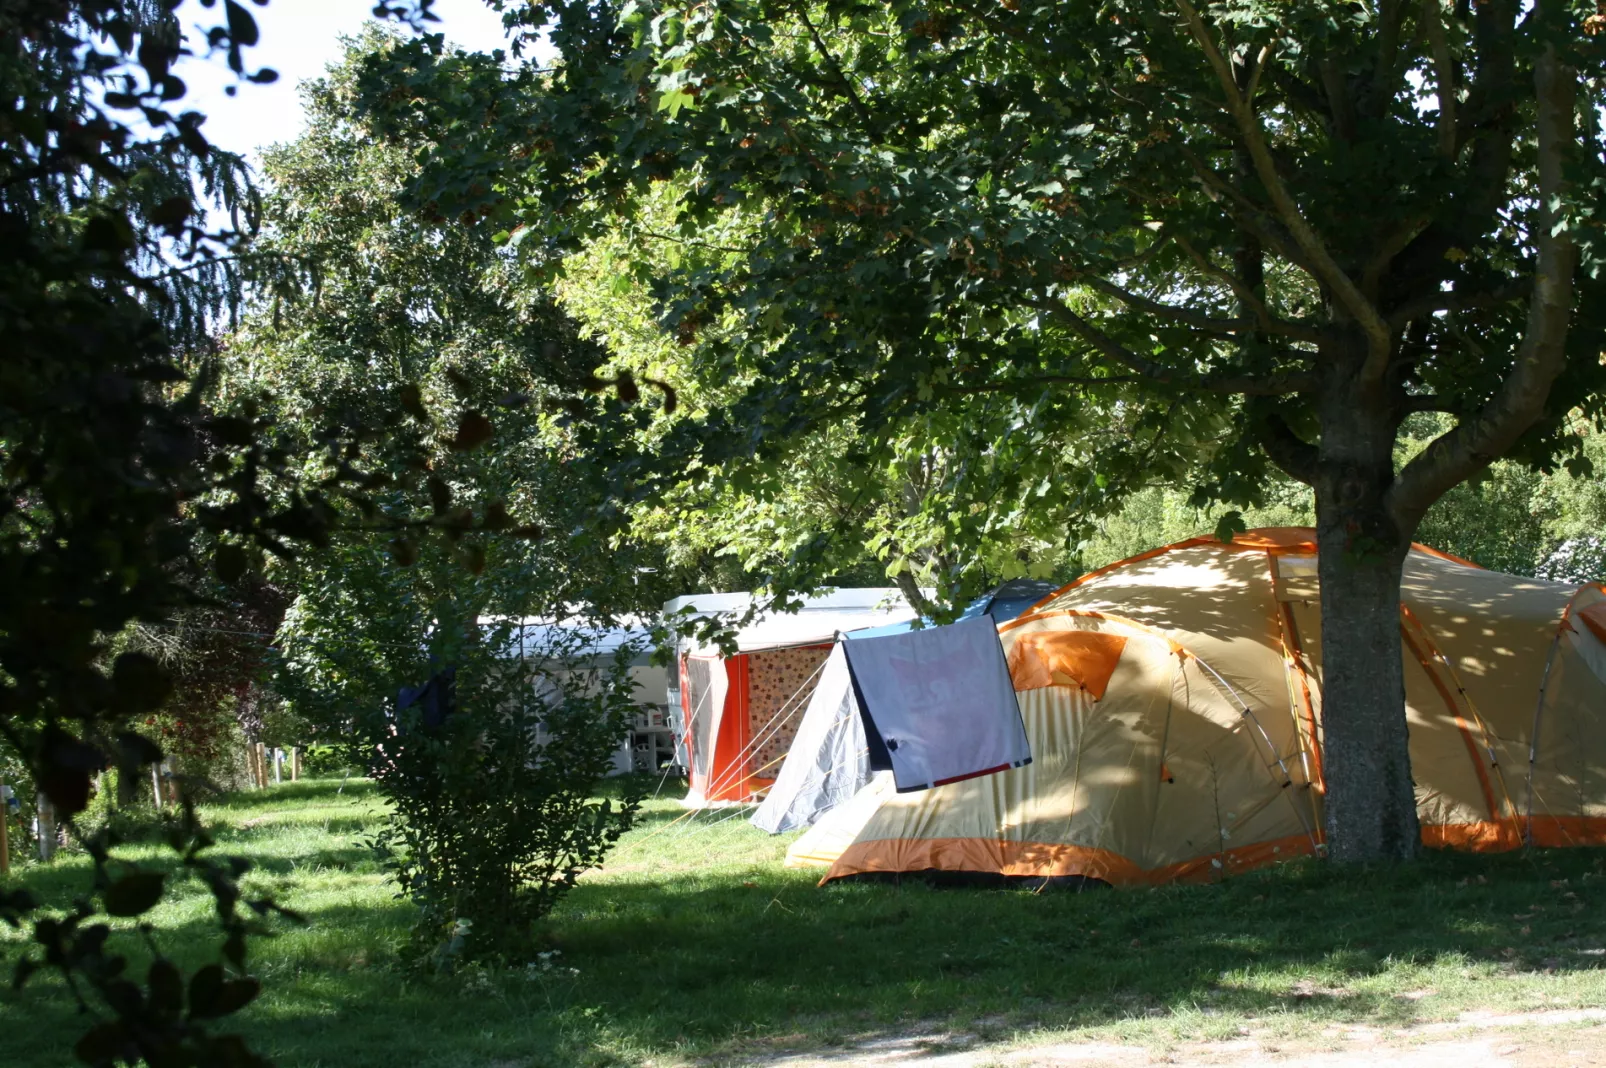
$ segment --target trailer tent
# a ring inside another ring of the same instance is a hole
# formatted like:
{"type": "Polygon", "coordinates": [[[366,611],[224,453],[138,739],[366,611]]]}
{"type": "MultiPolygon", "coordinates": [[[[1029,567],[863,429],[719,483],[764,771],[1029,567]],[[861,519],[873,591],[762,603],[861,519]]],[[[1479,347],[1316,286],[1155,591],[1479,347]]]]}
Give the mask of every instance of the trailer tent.
{"type": "MultiPolygon", "coordinates": [[[[787,755],[802,710],[809,700],[839,631],[906,622],[915,616],[896,588],[842,589],[820,597],[806,598],[797,613],[769,613],[736,633],[736,655],[726,657],[714,648],[685,648],[677,651],[678,672],[669,694],[690,780],[687,806],[749,802],[773,781],[774,770],[787,755]]],[[[665,614],[741,616],[752,605],[751,594],[693,594],[666,603],[665,614]]]]}
{"type": "Polygon", "coordinates": [[[610,774],[659,770],[661,760],[673,759],[665,740],[670,735],[668,710],[663,702],[668,686],[668,670],[652,661],[651,630],[641,618],[625,617],[614,627],[599,627],[580,620],[557,621],[533,617],[515,620],[483,616],[478,623],[488,632],[500,627],[507,627],[507,654],[535,663],[549,673],[543,684],[561,690],[573,680],[589,686],[590,682],[582,677],[591,669],[607,670],[608,662],[629,654],[628,669],[636,711],[633,723],[623,736],[610,774]]]}
{"type": "MultiPolygon", "coordinates": [[[[1168,546],[1087,575],[999,628],[1035,757],[1029,766],[916,794],[875,793],[876,783],[828,814],[788,852],[790,864],[829,863],[826,879],[895,872],[958,872],[1031,877],[1082,876],[1128,885],[1212,878],[1320,850],[1322,841],[1321,642],[1314,531],[1284,528],[1252,531],[1226,544],[1204,537],[1168,546]]],[[[1401,612],[1411,759],[1424,840],[1428,844],[1494,852],[1520,846],[1606,844],[1606,592],[1490,572],[1417,545],[1405,562],[1401,612]]]]}

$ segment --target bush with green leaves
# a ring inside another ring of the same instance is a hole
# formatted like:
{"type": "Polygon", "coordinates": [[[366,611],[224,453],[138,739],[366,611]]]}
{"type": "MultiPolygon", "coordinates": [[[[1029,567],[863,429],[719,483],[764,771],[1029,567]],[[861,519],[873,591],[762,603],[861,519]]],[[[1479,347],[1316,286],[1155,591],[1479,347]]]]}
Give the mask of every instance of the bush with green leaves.
{"type": "Polygon", "coordinates": [[[525,625],[512,616],[490,618],[481,613],[509,602],[537,603],[539,591],[522,587],[521,577],[545,575],[533,550],[516,555],[505,545],[480,577],[463,572],[445,551],[428,546],[412,569],[396,569],[379,546],[350,546],[303,565],[302,594],[285,619],[277,684],[296,712],[331,728],[347,764],[363,768],[378,783],[392,810],[389,827],[376,843],[391,857],[401,888],[419,907],[414,950],[442,966],[459,957],[518,957],[531,949],[538,922],[585,869],[596,866],[631,821],[636,805],[595,799],[594,790],[626,733],[634,707],[627,649],[617,656],[598,650],[599,630],[572,619],[525,625]],[[401,691],[439,680],[450,669],[449,714],[433,715],[420,702],[402,708],[401,691]]]}

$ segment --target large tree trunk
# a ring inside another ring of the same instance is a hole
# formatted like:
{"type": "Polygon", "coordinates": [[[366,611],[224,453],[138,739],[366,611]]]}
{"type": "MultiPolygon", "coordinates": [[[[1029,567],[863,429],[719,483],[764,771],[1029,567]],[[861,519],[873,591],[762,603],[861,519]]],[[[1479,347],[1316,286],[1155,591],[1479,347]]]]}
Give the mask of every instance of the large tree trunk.
{"type": "Polygon", "coordinates": [[[1340,861],[1405,860],[1417,854],[1420,840],[1408,746],[1399,605],[1403,564],[1410,547],[1410,532],[1399,530],[1383,501],[1393,479],[1394,419],[1358,401],[1324,419],[1319,470],[1315,480],[1321,594],[1325,808],[1329,856],[1340,861]]]}
{"type": "Polygon", "coordinates": [[[1341,862],[1408,858],[1416,854],[1420,835],[1409,759],[1399,609],[1403,548],[1395,545],[1376,557],[1346,549],[1344,527],[1322,523],[1319,530],[1322,633],[1325,808],[1329,856],[1341,862]]]}

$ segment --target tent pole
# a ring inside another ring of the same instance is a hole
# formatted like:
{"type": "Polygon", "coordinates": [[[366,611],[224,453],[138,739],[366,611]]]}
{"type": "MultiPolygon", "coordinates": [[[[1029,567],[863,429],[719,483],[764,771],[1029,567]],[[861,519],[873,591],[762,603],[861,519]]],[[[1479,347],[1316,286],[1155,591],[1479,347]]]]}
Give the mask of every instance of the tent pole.
{"type": "Polygon", "coordinates": [[[1532,827],[1533,813],[1533,786],[1542,713],[1548,684],[1563,631],[1568,625],[1567,616],[1571,608],[1570,604],[1563,614],[1548,652],[1544,671],[1542,675],[1530,734],[1529,757],[1525,793],[1523,838],[1525,846],[1532,847],[1533,843],[1532,827]]]}

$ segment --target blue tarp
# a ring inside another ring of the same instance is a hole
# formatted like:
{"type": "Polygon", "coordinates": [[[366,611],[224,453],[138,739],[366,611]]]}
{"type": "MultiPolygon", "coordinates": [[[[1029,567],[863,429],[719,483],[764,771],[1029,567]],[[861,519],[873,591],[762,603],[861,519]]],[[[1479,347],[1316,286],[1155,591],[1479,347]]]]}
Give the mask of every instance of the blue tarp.
{"type": "MultiPolygon", "coordinates": [[[[1005,622],[1021,615],[1034,604],[1059,588],[1056,584],[1035,580],[1017,579],[1005,583],[972,601],[961,614],[958,621],[968,620],[984,614],[991,616],[995,624],[1005,622]]],[[[843,636],[852,639],[887,636],[904,633],[913,629],[913,621],[845,632],[843,636]]],[[[926,619],[923,625],[932,626],[932,620],[926,619]]]]}

